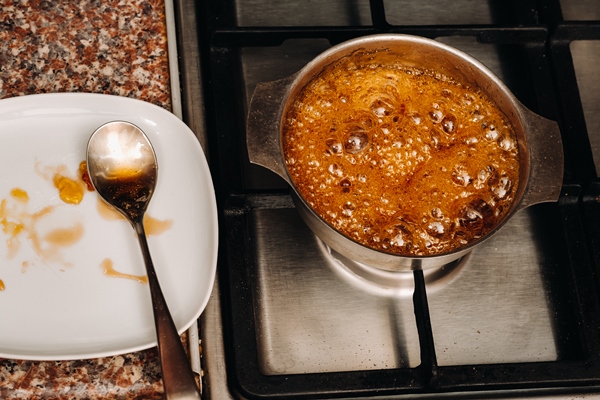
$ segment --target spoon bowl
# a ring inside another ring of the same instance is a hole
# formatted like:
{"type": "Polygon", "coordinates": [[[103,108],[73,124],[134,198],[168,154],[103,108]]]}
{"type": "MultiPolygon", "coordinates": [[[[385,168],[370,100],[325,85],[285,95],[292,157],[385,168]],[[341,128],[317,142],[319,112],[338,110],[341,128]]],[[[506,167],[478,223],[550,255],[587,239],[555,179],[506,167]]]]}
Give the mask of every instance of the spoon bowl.
{"type": "Polygon", "coordinates": [[[88,172],[92,185],[104,201],[124,215],[136,232],[146,267],[153,309],[159,354],[163,376],[163,382],[167,399],[200,399],[199,391],[191,367],[163,295],[151,257],[143,223],[144,216],[155,189],[158,176],[158,164],[154,150],[148,138],[140,128],[128,122],[122,121],[112,121],[101,126],[92,135],[88,142],[86,159],[88,172]]]}
{"type": "Polygon", "coordinates": [[[88,143],[87,158],[88,172],[93,185],[103,199],[130,220],[135,221],[143,217],[154,191],[158,175],[158,165],[153,148],[149,140],[142,130],[130,123],[119,121],[114,121],[103,125],[95,131],[88,143]]]}

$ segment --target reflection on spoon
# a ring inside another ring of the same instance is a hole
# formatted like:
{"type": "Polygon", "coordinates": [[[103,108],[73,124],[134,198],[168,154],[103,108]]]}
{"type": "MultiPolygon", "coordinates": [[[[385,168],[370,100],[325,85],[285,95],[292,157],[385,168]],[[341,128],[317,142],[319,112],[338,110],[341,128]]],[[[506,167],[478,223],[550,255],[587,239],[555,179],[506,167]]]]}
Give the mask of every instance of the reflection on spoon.
{"type": "Polygon", "coordinates": [[[129,279],[137,281],[144,284],[148,284],[148,277],[145,275],[134,275],[120,272],[115,270],[113,264],[113,260],[106,258],[101,262],[101,267],[105,275],[110,277],[121,278],[129,279]]]}

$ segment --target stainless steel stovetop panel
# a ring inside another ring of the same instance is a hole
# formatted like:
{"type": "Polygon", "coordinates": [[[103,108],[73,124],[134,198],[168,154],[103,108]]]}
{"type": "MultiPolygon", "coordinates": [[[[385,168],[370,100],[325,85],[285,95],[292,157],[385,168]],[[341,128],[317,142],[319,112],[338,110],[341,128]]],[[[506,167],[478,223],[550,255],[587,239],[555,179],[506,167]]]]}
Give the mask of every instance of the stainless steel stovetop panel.
{"type": "Polygon", "coordinates": [[[600,20],[600,5],[597,0],[560,0],[562,14],[564,20],[571,21],[600,20]]]}
{"type": "MultiPolygon", "coordinates": [[[[371,19],[368,1],[352,0],[339,0],[317,1],[309,3],[291,0],[278,1],[260,0],[237,0],[237,7],[238,22],[240,26],[345,26],[349,25],[358,26],[371,25],[371,19]]],[[[488,24],[492,22],[492,11],[488,3],[480,0],[462,0],[458,7],[456,0],[410,1],[383,0],[389,23],[396,25],[418,25],[469,24],[488,24]]]]}
{"type": "MultiPolygon", "coordinates": [[[[236,7],[239,26],[344,26],[349,25],[366,26],[371,24],[370,12],[368,1],[354,0],[333,0],[307,3],[290,0],[273,1],[269,0],[236,0],[236,7]]],[[[499,1],[463,0],[429,0],[409,1],[383,0],[388,22],[394,25],[440,25],[489,24],[494,22],[494,8],[500,9],[512,6],[499,1]]],[[[564,20],[600,20],[600,10],[597,0],[560,0],[561,8],[564,20]]]]}
{"type": "MultiPolygon", "coordinates": [[[[600,93],[600,41],[592,41],[580,40],[571,42],[570,47],[571,52],[585,119],[586,125],[594,159],[597,175],[600,176],[600,96],[597,94],[600,93]]],[[[600,15],[600,1],[597,6],[600,15]]]]}
{"type": "MultiPolygon", "coordinates": [[[[394,287],[395,281],[390,278],[389,286],[383,287],[351,277],[336,260],[330,257],[318,240],[302,222],[294,209],[254,210],[253,219],[257,244],[258,274],[256,312],[259,352],[263,374],[288,374],[410,367],[419,365],[419,345],[410,290],[394,287]]],[[[531,229],[530,215],[527,211],[519,214],[489,242],[475,249],[469,257],[444,280],[428,284],[428,298],[437,356],[439,365],[482,364],[556,360],[557,356],[551,319],[552,312],[546,298],[544,284],[540,276],[540,268],[544,262],[531,229]]]]}
{"type": "Polygon", "coordinates": [[[407,367],[414,367],[419,364],[419,346],[411,298],[397,299],[393,297],[373,295],[348,283],[334,271],[335,265],[317,239],[303,223],[295,209],[278,209],[274,210],[256,210],[253,215],[257,245],[258,272],[256,314],[258,327],[259,349],[262,372],[266,374],[284,374],[407,367]],[[280,246],[287,249],[283,253],[280,246]]]}

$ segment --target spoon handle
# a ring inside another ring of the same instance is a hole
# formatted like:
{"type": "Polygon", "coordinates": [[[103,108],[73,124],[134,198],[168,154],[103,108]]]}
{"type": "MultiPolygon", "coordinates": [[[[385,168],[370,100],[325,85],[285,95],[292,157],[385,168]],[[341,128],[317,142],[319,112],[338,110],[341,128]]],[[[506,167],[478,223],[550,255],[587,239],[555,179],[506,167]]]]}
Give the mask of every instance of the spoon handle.
{"type": "Polygon", "coordinates": [[[149,249],[143,224],[141,220],[133,222],[133,226],[137,234],[146,267],[150,289],[153,308],[159,355],[162,371],[164,388],[167,400],[201,399],[196,381],[193,374],[189,360],[185,352],[171,315],[169,311],[154,268],[149,249]]]}

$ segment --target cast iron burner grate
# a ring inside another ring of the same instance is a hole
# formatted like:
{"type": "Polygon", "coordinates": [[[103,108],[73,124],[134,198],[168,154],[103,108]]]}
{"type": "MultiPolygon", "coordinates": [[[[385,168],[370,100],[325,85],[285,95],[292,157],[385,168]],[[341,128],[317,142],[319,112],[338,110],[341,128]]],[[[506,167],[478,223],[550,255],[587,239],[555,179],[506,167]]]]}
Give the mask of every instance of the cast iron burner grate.
{"type": "Polygon", "coordinates": [[[559,1],[490,1],[491,8],[501,15],[498,24],[411,25],[402,26],[389,23],[383,0],[370,0],[371,25],[346,26],[237,26],[236,5],[230,1],[208,0],[199,5],[199,27],[206,96],[209,148],[221,215],[221,248],[219,268],[223,307],[224,334],[228,379],[231,391],[248,398],[316,398],[386,396],[408,396],[476,398],[554,393],[579,393],[600,391],[600,310],[597,275],[600,258],[600,183],[596,172],[569,46],[575,40],[600,40],[600,21],[570,22],[562,20],[559,1]],[[560,240],[546,245],[561,248],[562,257],[557,268],[544,272],[549,301],[554,305],[558,361],[438,366],[423,274],[415,270],[414,309],[419,337],[421,362],[417,367],[343,372],[273,375],[261,374],[256,346],[257,340],[253,284],[256,272],[255,244],[249,221],[253,210],[291,208],[291,202],[283,184],[258,185],[251,179],[244,147],[244,131],[247,101],[239,54],[245,49],[263,47],[275,49],[289,39],[324,39],[331,45],[353,38],[373,33],[402,33],[429,37],[475,37],[479,43],[492,43],[505,49],[505,68],[524,68],[520,80],[509,85],[525,105],[541,115],[560,122],[565,150],[565,182],[558,204],[539,206],[548,223],[558,229],[560,240]]]}

